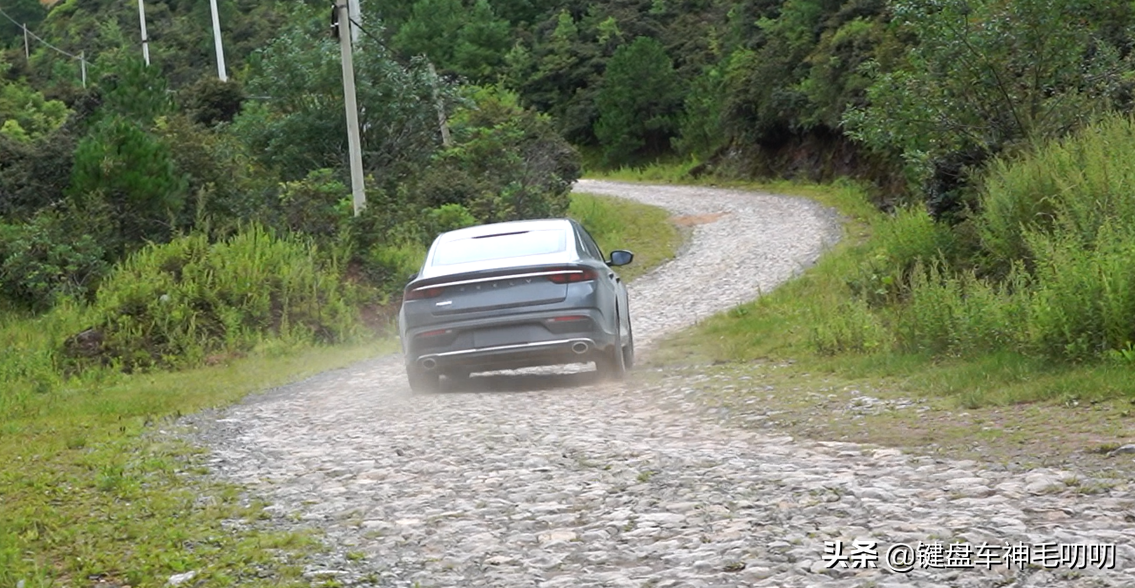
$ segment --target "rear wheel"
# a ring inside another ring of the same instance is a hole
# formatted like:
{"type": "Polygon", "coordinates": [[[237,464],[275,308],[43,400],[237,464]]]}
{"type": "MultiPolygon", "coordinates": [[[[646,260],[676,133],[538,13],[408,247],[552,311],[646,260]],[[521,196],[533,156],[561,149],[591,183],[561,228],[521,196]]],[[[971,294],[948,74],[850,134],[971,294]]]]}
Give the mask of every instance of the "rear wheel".
{"type": "Polygon", "coordinates": [[[427,393],[439,391],[440,386],[440,379],[437,372],[427,372],[415,366],[407,366],[407,376],[410,387],[413,392],[420,393],[427,393]]]}
{"type": "Polygon", "coordinates": [[[616,318],[615,338],[614,343],[608,351],[600,358],[596,362],[596,366],[601,376],[607,379],[618,381],[625,378],[627,367],[625,360],[626,356],[619,324],[618,314],[616,318]]]}
{"type": "Polygon", "coordinates": [[[628,337],[623,349],[623,353],[625,370],[629,370],[633,368],[635,361],[635,356],[633,330],[631,328],[629,324],[629,316],[628,319],[628,337]]]}

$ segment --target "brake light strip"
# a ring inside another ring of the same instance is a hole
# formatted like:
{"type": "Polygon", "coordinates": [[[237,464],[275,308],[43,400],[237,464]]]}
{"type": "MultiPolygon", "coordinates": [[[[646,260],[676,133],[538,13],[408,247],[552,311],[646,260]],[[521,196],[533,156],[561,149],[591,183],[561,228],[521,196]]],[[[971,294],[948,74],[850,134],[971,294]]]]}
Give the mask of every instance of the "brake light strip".
{"type": "Polygon", "coordinates": [[[547,276],[551,275],[585,273],[583,269],[560,269],[556,270],[497,276],[450,282],[426,285],[415,289],[415,291],[420,290],[426,290],[434,288],[444,288],[454,286],[521,278],[547,276]]]}

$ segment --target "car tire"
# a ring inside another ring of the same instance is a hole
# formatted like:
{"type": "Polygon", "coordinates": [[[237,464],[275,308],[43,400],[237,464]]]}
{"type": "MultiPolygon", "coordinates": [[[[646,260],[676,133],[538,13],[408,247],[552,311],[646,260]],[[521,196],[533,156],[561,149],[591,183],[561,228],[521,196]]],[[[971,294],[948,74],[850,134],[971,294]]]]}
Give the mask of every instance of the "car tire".
{"type": "Polygon", "coordinates": [[[440,388],[440,380],[438,372],[428,372],[414,366],[407,366],[407,377],[411,390],[416,393],[428,393],[437,392],[440,388]]]}
{"type": "Polygon", "coordinates": [[[628,371],[634,367],[635,359],[634,338],[632,329],[628,322],[628,339],[623,349],[623,353],[625,370],[628,371]]]}
{"type": "Polygon", "coordinates": [[[615,340],[609,351],[605,352],[602,357],[596,361],[596,367],[602,377],[606,379],[617,381],[623,380],[626,374],[627,368],[625,361],[625,351],[622,344],[621,329],[619,325],[618,315],[616,314],[615,340]]]}

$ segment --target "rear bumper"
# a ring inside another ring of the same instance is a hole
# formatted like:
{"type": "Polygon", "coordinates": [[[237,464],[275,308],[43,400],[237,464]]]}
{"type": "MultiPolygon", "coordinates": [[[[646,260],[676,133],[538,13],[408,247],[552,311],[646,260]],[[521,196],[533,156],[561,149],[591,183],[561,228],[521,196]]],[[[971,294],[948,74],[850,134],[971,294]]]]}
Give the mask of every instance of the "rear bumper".
{"type": "Polygon", "coordinates": [[[504,369],[593,361],[597,348],[593,340],[585,338],[566,339],[523,343],[427,354],[420,356],[416,363],[426,371],[460,368],[473,370],[504,369]]]}
{"type": "Polygon", "coordinates": [[[445,371],[449,370],[482,371],[587,362],[592,361],[614,344],[614,327],[604,324],[604,316],[596,309],[558,310],[432,325],[409,330],[402,335],[406,363],[427,371],[445,371]],[[560,322],[552,320],[566,315],[585,316],[587,320],[560,322]]]}

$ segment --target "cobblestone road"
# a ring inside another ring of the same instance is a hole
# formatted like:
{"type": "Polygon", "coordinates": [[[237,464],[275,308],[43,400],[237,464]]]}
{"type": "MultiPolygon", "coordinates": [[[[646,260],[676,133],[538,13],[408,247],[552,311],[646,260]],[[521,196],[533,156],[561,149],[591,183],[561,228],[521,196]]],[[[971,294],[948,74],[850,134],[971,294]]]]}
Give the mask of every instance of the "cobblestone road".
{"type": "MultiPolygon", "coordinates": [[[[398,357],[386,357],[253,397],[223,413],[193,417],[197,438],[212,448],[212,470],[269,501],[281,524],[323,529],[328,549],[307,571],[313,581],[331,577],[345,585],[448,587],[866,587],[1135,586],[1135,508],[1125,480],[1102,486],[1050,469],[1013,474],[987,465],[907,456],[894,449],[795,440],[767,431],[732,429],[676,407],[689,399],[681,377],[671,385],[601,384],[586,370],[542,370],[474,378],[468,390],[428,395],[411,395],[398,357]],[[884,559],[890,545],[926,543],[925,563],[957,566],[890,572],[884,559]],[[839,546],[849,562],[868,562],[872,550],[855,548],[855,541],[877,542],[878,568],[830,567],[823,554],[839,546]],[[1007,544],[1015,565],[988,561],[1007,544]],[[951,541],[973,548],[968,558],[961,547],[938,553],[951,541]]],[[[632,315],[639,348],[668,333],[766,291],[809,264],[840,234],[835,216],[809,201],[754,193],[690,187],[659,187],[584,181],[578,190],[622,196],[666,207],[678,215],[706,215],[682,256],[632,284],[632,315]]]]}

